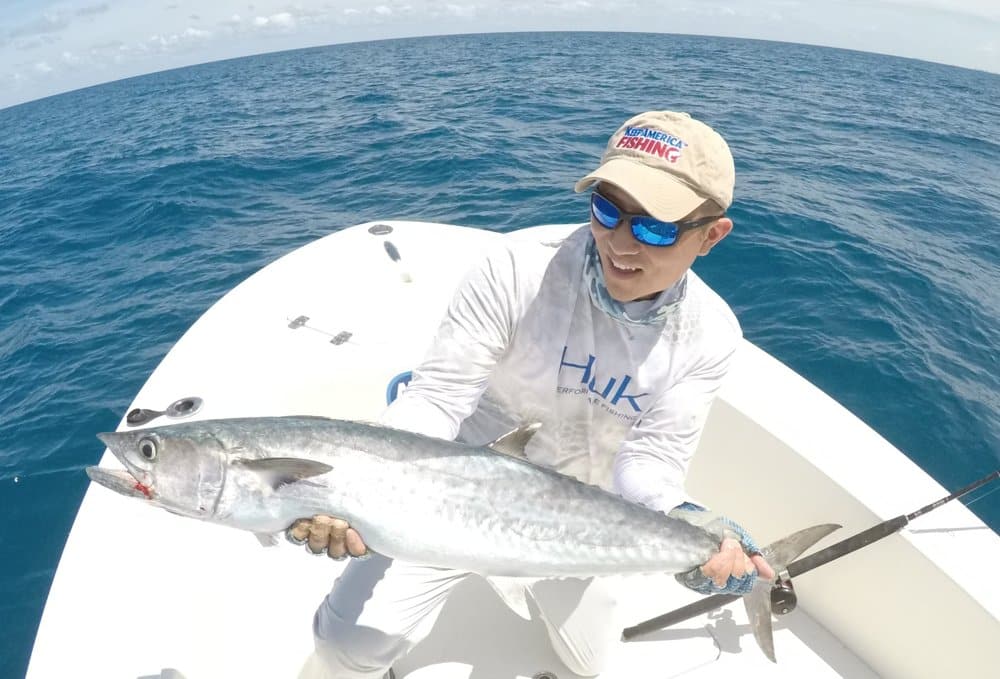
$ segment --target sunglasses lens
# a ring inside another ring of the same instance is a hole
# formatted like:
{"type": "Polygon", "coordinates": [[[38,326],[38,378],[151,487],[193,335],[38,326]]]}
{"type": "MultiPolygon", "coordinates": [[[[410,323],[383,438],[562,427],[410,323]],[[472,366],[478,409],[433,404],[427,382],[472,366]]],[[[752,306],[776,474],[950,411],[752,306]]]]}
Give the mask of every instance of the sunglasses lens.
{"type": "Polygon", "coordinates": [[[610,229],[614,229],[620,220],[620,212],[615,205],[597,193],[593,193],[591,203],[592,214],[597,221],[603,226],[610,229]]]}
{"type": "MultiPolygon", "coordinates": [[[[674,244],[677,240],[679,229],[675,223],[660,221],[650,216],[630,216],[631,229],[634,237],[642,243],[653,246],[668,246],[674,244]]],[[[594,191],[591,195],[591,212],[596,221],[607,229],[615,229],[623,217],[621,211],[612,201],[594,191]]]]}
{"type": "Polygon", "coordinates": [[[647,217],[632,217],[631,224],[633,234],[638,241],[653,246],[666,246],[671,245],[677,240],[678,228],[674,223],[664,222],[647,217]]]}

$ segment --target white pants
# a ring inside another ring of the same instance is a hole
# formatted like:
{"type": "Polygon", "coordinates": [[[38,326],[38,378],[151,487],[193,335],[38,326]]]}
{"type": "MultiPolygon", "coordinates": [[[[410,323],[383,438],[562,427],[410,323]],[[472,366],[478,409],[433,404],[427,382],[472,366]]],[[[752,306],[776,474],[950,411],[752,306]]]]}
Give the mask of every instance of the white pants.
{"type": "MultiPolygon", "coordinates": [[[[315,650],[301,676],[335,679],[381,679],[390,666],[429,634],[446,599],[453,587],[467,577],[478,577],[467,572],[413,565],[373,554],[370,559],[351,562],[317,610],[314,620],[315,650]]],[[[530,588],[556,653],[571,671],[584,676],[598,675],[621,634],[616,602],[607,579],[566,579],[537,582],[530,588]]]]}

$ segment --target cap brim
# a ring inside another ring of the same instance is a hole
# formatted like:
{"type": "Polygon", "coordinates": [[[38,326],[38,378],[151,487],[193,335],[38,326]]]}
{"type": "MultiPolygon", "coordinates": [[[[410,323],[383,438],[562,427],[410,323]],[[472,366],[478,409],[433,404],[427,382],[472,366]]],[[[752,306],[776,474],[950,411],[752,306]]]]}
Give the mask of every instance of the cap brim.
{"type": "Polygon", "coordinates": [[[579,180],[574,186],[575,192],[582,192],[595,183],[601,181],[612,183],[628,193],[652,216],[664,221],[677,221],[688,215],[704,203],[706,198],[698,194],[682,182],[664,171],[652,168],[644,164],[623,158],[613,158],[604,163],[593,172],[579,180]]]}

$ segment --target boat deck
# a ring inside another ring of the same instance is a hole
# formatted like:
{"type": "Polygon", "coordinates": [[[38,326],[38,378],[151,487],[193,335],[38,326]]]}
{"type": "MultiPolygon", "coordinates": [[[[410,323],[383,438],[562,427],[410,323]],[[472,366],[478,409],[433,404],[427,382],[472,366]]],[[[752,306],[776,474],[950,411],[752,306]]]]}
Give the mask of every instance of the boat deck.
{"type": "MultiPolygon", "coordinates": [[[[94,486],[89,489],[67,542],[42,618],[27,678],[57,677],[210,679],[295,677],[312,651],[311,617],[341,566],[286,544],[263,549],[251,535],[170,515],[94,486]]],[[[302,414],[371,420],[385,407],[386,384],[418,362],[461,275],[497,234],[443,225],[391,222],[392,234],[372,234],[366,224],[317,240],[270,265],[220,300],[181,338],[138,394],[132,406],[161,410],[181,397],[200,396],[205,405],[193,418],[302,414]],[[391,260],[385,241],[391,241],[400,258],[391,260]]],[[[979,575],[975,563],[1000,563],[1000,539],[964,508],[953,502],[904,532],[797,580],[799,609],[775,622],[776,666],[757,649],[740,603],[622,646],[604,677],[706,677],[766,675],[770,677],[995,677],[993,653],[1000,638],[1000,593],[979,575]]],[[[838,522],[845,526],[818,545],[824,545],[941,497],[945,491],[871,430],[813,386],[752,345],[745,344],[713,410],[688,480],[689,492],[742,521],[762,544],[814,523],[838,522]]],[[[539,621],[525,622],[506,609],[484,582],[469,580],[451,598],[430,637],[397,665],[398,679],[501,679],[538,676],[573,677],[554,656],[539,621]]],[[[624,621],[629,625],[678,607],[698,597],[664,576],[630,578],[624,621]]],[[[564,225],[516,233],[516,237],[554,240],[572,228],[564,225]]],[[[109,453],[101,463],[118,466],[109,453]]]]}

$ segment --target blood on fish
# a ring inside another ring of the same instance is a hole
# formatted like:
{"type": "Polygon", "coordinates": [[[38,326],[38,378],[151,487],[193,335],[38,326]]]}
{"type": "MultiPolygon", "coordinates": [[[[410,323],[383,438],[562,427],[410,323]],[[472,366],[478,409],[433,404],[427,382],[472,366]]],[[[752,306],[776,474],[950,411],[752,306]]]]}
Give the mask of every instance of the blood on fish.
{"type": "Polygon", "coordinates": [[[148,487],[141,483],[137,481],[134,487],[137,491],[138,490],[143,493],[148,499],[152,499],[151,493],[148,487]]]}

